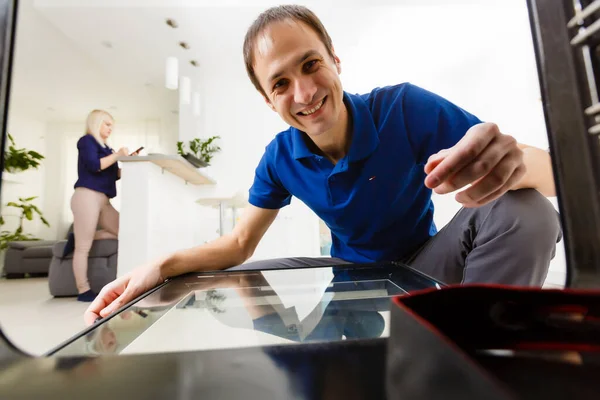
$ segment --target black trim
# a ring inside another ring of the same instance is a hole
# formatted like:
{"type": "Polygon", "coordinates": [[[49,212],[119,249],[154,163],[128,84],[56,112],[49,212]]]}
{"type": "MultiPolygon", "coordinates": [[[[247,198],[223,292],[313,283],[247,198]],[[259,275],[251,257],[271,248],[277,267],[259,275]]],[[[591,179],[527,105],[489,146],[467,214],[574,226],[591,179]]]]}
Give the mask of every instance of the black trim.
{"type": "Polygon", "coordinates": [[[76,335],[66,340],[44,354],[43,356],[51,356],[64,348],[80,338],[86,335],[122,312],[139,301],[160,289],[164,286],[170,282],[170,280],[168,280],[132,300],[118,309],[107,317],[100,320],[76,334],[76,335]]]}
{"type": "MultiPolygon", "coordinates": [[[[0,142],[2,151],[0,157],[0,174],[3,174],[4,168],[4,152],[7,135],[7,125],[9,109],[9,101],[11,85],[12,68],[17,16],[17,2],[14,0],[0,0],[0,98],[0,125],[2,130],[0,142]]],[[[1,179],[0,181],[0,196],[1,194],[1,179]]]]}
{"type": "MultiPolygon", "coordinates": [[[[0,198],[2,191],[2,183],[1,176],[4,170],[4,150],[7,137],[7,127],[9,103],[9,97],[11,85],[12,63],[13,59],[17,13],[17,2],[14,0],[0,0],[0,124],[1,128],[0,149],[0,198]]],[[[12,343],[0,328],[0,363],[9,359],[30,356],[12,343]]]]}
{"type": "Polygon", "coordinates": [[[567,265],[567,286],[581,288],[600,287],[600,219],[599,188],[594,176],[594,164],[591,139],[598,139],[588,134],[584,114],[584,100],[580,86],[582,80],[581,71],[582,66],[577,64],[576,49],[571,46],[567,27],[568,17],[567,10],[573,10],[573,2],[569,0],[528,0],[528,4],[545,117],[548,133],[565,242],[567,265]]]}

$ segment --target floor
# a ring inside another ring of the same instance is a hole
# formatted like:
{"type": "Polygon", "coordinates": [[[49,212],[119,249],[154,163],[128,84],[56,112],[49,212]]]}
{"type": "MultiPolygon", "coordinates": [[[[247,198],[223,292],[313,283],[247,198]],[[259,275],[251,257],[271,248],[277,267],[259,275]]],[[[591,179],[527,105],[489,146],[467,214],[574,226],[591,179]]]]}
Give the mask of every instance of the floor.
{"type": "MultiPolygon", "coordinates": [[[[42,355],[83,329],[84,325],[82,316],[89,303],[82,303],[73,298],[53,298],[48,291],[47,278],[29,278],[12,280],[0,279],[0,326],[12,342],[23,350],[33,355],[42,355]]],[[[551,268],[544,288],[559,288],[564,286],[565,271],[555,268],[551,268]]],[[[564,256],[557,251],[557,257],[564,256]]]]}
{"type": "Polygon", "coordinates": [[[82,316],[89,303],[82,303],[73,298],[54,298],[49,294],[47,278],[27,278],[10,280],[0,279],[0,328],[16,346],[33,355],[41,355],[53,348],[85,328],[82,316]]]}

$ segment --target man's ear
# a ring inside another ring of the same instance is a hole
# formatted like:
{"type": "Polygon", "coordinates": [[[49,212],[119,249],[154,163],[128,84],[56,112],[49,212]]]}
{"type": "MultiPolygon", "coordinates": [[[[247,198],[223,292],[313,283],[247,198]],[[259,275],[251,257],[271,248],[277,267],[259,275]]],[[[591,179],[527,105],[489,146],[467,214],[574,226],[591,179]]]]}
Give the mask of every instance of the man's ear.
{"type": "Polygon", "coordinates": [[[341,61],[337,55],[336,55],[334,47],[332,45],[332,48],[333,58],[336,65],[336,67],[338,74],[341,74],[341,61]]]}
{"type": "Polygon", "coordinates": [[[272,110],[276,112],[276,110],[274,106],[268,98],[264,94],[263,97],[265,101],[265,102],[272,110]]]}

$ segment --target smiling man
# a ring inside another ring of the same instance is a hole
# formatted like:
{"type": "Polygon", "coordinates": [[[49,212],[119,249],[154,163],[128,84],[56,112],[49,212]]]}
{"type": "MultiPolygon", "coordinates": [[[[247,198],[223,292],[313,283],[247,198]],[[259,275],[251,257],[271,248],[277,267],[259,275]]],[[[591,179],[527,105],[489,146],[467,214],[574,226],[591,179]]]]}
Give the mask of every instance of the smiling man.
{"type": "Polygon", "coordinates": [[[486,123],[441,97],[408,83],[376,89],[366,94],[356,95],[344,92],[340,79],[342,64],[323,25],[311,11],[302,6],[278,6],[263,12],[249,29],[244,42],[244,56],[248,75],[268,106],[290,125],[289,129],[278,134],[268,146],[257,168],[244,218],[231,233],[205,245],[180,251],[141,267],[105,287],[86,313],[88,323],[111,312],[169,277],[192,271],[222,269],[238,266],[249,258],[281,208],[288,205],[293,195],[305,203],[330,227],[332,234],[332,258],[290,258],[249,263],[237,268],[265,269],[393,260],[400,260],[425,273],[447,283],[483,282],[539,286],[543,283],[560,234],[558,216],[544,195],[555,195],[550,158],[545,151],[519,144],[513,137],[503,134],[494,123],[486,123]],[[432,190],[443,195],[460,189],[454,198],[464,206],[450,223],[438,233],[433,221],[432,190]]]}

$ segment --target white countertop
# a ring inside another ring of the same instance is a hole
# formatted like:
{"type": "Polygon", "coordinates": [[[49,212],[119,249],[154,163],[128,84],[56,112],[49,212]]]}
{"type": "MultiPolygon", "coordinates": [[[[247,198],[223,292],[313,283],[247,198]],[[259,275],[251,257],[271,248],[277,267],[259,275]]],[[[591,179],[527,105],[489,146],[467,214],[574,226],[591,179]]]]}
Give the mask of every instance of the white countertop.
{"type": "Polygon", "coordinates": [[[118,161],[125,163],[132,162],[150,162],[162,168],[192,184],[198,185],[213,184],[217,182],[205,172],[201,168],[197,169],[180,155],[150,154],[152,155],[140,156],[124,156],[118,157],[118,161]]]}

